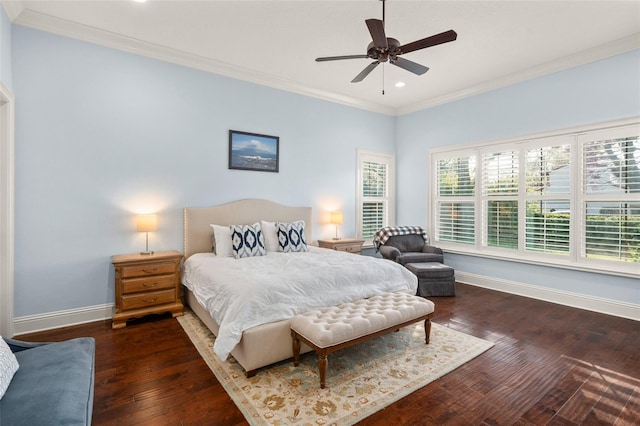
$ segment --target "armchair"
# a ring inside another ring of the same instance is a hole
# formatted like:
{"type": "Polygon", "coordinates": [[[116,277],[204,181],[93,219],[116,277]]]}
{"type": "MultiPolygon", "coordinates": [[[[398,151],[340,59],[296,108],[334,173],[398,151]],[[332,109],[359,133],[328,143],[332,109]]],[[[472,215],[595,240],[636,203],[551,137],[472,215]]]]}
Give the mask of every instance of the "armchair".
{"type": "Polygon", "coordinates": [[[410,263],[422,263],[431,262],[444,263],[443,251],[438,247],[427,244],[422,234],[408,234],[406,235],[395,235],[389,236],[387,241],[379,246],[379,251],[383,258],[397,262],[403,265],[410,263]]]}

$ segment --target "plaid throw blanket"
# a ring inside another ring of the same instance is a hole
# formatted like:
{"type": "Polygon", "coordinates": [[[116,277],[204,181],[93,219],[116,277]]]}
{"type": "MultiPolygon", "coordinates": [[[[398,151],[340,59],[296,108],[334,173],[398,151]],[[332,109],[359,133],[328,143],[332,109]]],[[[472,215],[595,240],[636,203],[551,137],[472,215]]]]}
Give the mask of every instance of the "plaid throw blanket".
{"type": "Polygon", "coordinates": [[[402,235],[406,235],[415,234],[422,235],[426,243],[428,244],[429,240],[427,235],[423,228],[418,226],[399,226],[395,227],[384,227],[377,231],[374,237],[374,244],[377,249],[387,241],[391,236],[402,235]]]}

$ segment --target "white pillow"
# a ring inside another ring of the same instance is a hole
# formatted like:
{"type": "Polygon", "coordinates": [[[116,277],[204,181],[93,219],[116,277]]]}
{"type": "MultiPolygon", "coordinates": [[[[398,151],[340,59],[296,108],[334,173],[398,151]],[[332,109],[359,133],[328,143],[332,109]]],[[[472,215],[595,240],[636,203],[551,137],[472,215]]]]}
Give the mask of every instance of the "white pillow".
{"type": "Polygon", "coordinates": [[[211,224],[213,231],[213,248],[214,252],[217,256],[224,257],[233,257],[233,252],[231,234],[231,230],[229,226],[223,226],[211,224]]]}
{"type": "Polygon", "coordinates": [[[274,222],[261,221],[261,225],[265,246],[267,252],[275,252],[279,251],[278,246],[279,248],[278,240],[276,223],[274,222]]]}
{"type": "Polygon", "coordinates": [[[5,341],[4,341],[0,335],[0,399],[3,397],[14,375],[20,366],[15,355],[5,341]]]}

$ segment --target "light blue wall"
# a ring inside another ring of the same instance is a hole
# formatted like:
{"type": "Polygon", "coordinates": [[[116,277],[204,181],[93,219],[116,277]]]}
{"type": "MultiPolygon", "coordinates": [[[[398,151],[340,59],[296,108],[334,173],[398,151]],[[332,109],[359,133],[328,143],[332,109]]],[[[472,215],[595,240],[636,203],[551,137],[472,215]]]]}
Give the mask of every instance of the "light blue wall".
{"type": "Polygon", "coordinates": [[[11,36],[12,32],[12,25],[3,7],[0,5],[0,80],[4,83],[7,88],[12,89],[12,40],[11,36]]]}
{"type": "MultiPolygon", "coordinates": [[[[398,223],[426,226],[428,222],[427,199],[426,195],[429,182],[428,152],[431,148],[494,140],[562,128],[636,116],[640,116],[640,50],[631,52],[451,103],[403,116],[397,119],[397,183],[398,223]]],[[[447,254],[447,263],[459,270],[491,277],[633,303],[640,304],[640,283],[635,279],[535,266],[519,263],[493,260],[468,256],[447,254]]]]}
{"type": "MultiPolygon", "coordinates": [[[[113,276],[109,256],[142,250],[145,238],[135,232],[134,213],[156,211],[159,215],[159,230],[149,238],[152,250],[182,249],[182,207],[212,205],[254,196],[292,205],[308,205],[314,207],[314,239],[332,236],[336,228],[320,223],[319,214],[338,207],[346,212],[342,235],[354,234],[356,148],[397,153],[398,223],[426,225],[427,151],[432,147],[482,141],[631,116],[640,115],[640,54],[634,52],[402,117],[397,119],[169,64],[17,26],[10,27],[3,11],[0,15],[0,77],[16,95],[16,184],[15,315],[19,317],[113,302],[113,276]],[[281,139],[280,174],[227,170],[228,129],[278,135],[281,139]]],[[[447,262],[462,271],[640,304],[637,280],[448,254],[447,262]]]]}
{"type": "Polygon", "coordinates": [[[346,217],[340,233],[351,236],[355,229],[356,148],[393,153],[395,132],[394,118],[190,69],[14,25],[13,32],[13,67],[16,121],[15,313],[17,317],[114,302],[114,291],[110,255],[143,250],[145,237],[135,232],[134,212],[159,212],[159,231],[150,235],[150,249],[182,249],[182,209],[186,206],[208,206],[251,197],[268,199],[285,204],[314,207],[314,239],[333,236],[334,226],[321,224],[318,216],[329,209],[343,208],[346,217]],[[280,136],[280,173],[228,170],[228,129],[280,136]]]}

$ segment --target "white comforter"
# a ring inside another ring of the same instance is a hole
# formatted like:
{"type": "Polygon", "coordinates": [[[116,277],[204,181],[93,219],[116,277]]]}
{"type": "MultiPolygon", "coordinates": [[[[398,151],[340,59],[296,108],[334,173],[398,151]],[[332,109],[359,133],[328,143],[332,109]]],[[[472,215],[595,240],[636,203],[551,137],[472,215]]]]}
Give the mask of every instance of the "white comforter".
{"type": "Polygon", "coordinates": [[[182,282],[195,296],[200,304],[205,307],[220,327],[214,346],[214,353],[224,361],[241,339],[243,331],[255,326],[290,318],[297,314],[323,307],[332,306],[368,297],[385,292],[405,291],[415,295],[417,288],[417,278],[401,265],[390,261],[314,247],[310,247],[310,251],[305,253],[284,253],[270,252],[265,256],[261,256],[238,259],[227,257],[220,257],[207,253],[196,254],[189,257],[184,264],[182,282]]]}

